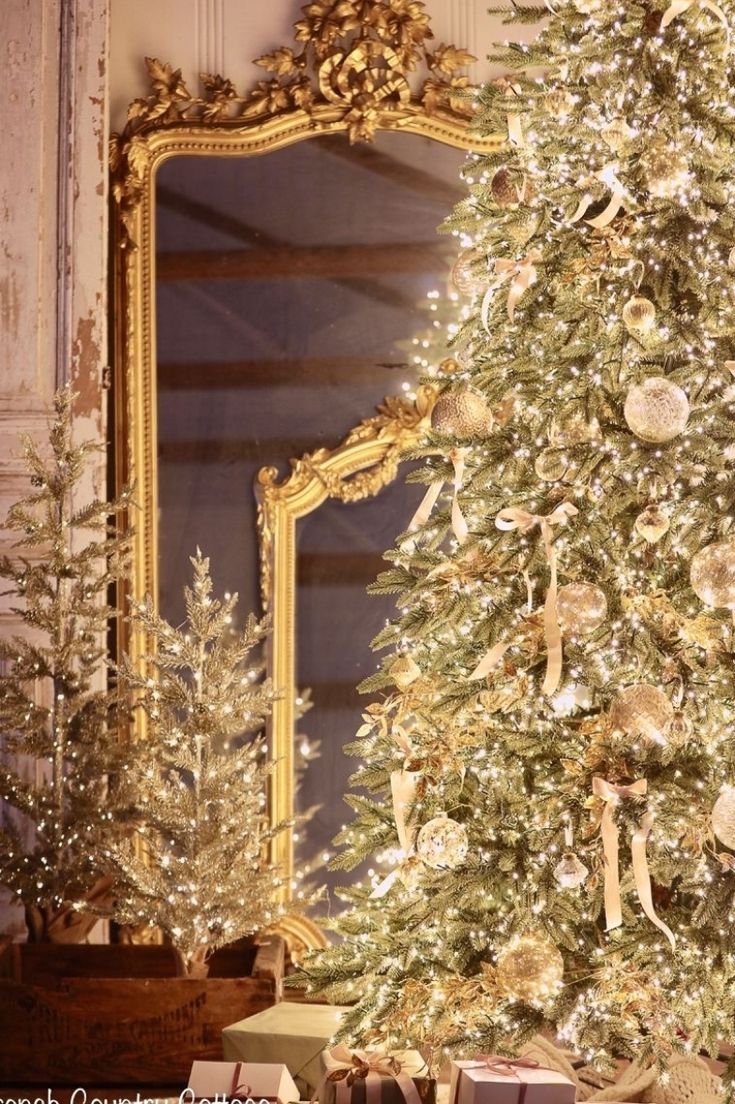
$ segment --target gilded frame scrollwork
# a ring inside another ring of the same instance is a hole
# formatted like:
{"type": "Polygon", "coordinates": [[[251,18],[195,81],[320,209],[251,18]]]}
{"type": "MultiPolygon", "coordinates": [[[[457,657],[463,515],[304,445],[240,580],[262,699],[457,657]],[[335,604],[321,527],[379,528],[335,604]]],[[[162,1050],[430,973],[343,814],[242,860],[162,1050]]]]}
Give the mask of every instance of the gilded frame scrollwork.
{"type": "MultiPolygon", "coordinates": [[[[295,27],[295,42],[256,59],[268,76],[242,95],[230,80],[217,74],[201,74],[201,94],[191,94],[180,70],[153,58],[147,59],[151,93],[132,102],[124,130],[110,139],[115,267],[115,410],[117,479],[134,483],[139,510],[135,520],[131,596],[158,595],[157,468],[155,286],[155,185],[157,169],[172,156],[257,156],[324,134],[344,133],[350,141],[370,141],[380,129],[419,135],[459,149],[483,151],[499,147],[501,139],[477,139],[470,130],[471,91],[461,69],[474,60],[467,52],[450,45],[433,45],[430,21],[420,0],[401,6],[390,0],[367,0],[347,5],[328,0],[308,3],[295,27]]],[[[275,480],[261,482],[263,516],[273,520],[272,550],[274,566],[289,555],[279,540],[279,501],[304,503],[331,493],[356,494],[395,470],[401,446],[409,443],[415,425],[401,400],[389,400],[376,419],[368,419],[334,452],[302,459],[295,467],[284,499],[275,480]]],[[[287,745],[289,729],[280,714],[271,753],[278,760],[274,781],[274,819],[291,814],[293,793],[292,748],[287,745]]],[[[142,662],[141,643],[124,639],[135,662],[142,662]]],[[[277,624],[274,654],[283,656],[277,624]]],[[[274,598],[268,600],[282,612],[289,604],[274,598]]]]}

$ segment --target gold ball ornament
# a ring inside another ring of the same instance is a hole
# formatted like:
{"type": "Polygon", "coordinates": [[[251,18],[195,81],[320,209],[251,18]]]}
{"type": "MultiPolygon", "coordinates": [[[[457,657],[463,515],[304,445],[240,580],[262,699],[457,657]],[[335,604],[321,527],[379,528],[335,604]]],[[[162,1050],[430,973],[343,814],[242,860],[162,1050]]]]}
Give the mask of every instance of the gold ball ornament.
{"type": "Polygon", "coordinates": [[[693,557],[690,569],[690,583],[695,593],[700,600],[710,607],[735,609],[735,541],[726,541],[711,544],[703,548],[693,557]]]}
{"type": "Polygon", "coordinates": [[[551,115],[561,119],[567,117],[573,109],[575,104],[575,100],[572,94],[563,88],[558,88],[550,91],[544,96],[543,103],[545,110],[551,115]]]}
{"type": "Polygon", "coordinates": [[[473,251],[468,249],[462,251],[458,256],[451,269],[450,278],[456,289],[461,295],[471,298],[485,289],[486,283],[476,271],[475,266],[479,256],[473,251]]]}
{"type": "Polygon", "coordinates": [[[419,831],[416,842],[416,852],[425,864],[435,869],[450,869],[458,866],[465,860],[468,850],[468,835],[464,826],[451,818],[443,814],[428,821],[419,831]]]}
{"type": "Polygon", "coordinates": [[[592,633],[603,624],[607,616],[607,599],[604,591],[596,585],[583,582],[573,582],[559,588],[557,598],[557,609],[560,626],[563,632],[583,636],[592,633]]]}
{"type": "Polygon", "coordinates": [[[647,190],[656,198],[673,198],[687,182],[689,177],[689,167],[685,152],[678,146],[672,146],[664,139],[654,139],[641,159],[647,190]]]}
{"type": "Polygon", "coordinates": [[[400,655],[390,665],[389,672],[397,686],[401,689],[406,689],[421,676],[421,670],[411,656],[407,655],[400,655]]]}
{"type": "Polygon", "coordinates": [[[735,787],[724,786],[713,807],[711,817],[713,830],[717,838],[727,847],[735,850],[735,787]]]}
{"type": "Polygon", "coordinates": [[[557,947],[545,936],[538,933],[527,933],[512,938],[498,957],[496,976],[500,988],[513,999],[531,1004],[545,1003],[554,998],[558,992],[562,983],[564,967],[563,958],[557,947]]]}
{"type": "Polygon", "coordinates": [[[690,409],[686,394],[680,387],[664,377],[650,377],[641,383],[631,386],[626,397],[624,407],[624,417],[629,427],[638,438],[648,443],[665,443],[680,435],[687,425],[690,409]]]}
{"type": "Polygon", "coordinates": [[[629,332],[642,335],[649,332],[655,323],[656,310],[652,301],[642,296],[635,295],[626,302],[622,310],[622,317],[624,324],[629,332]]]}
{"type": "Polygon", "coordinates": [[[665,535],[671,525],[666,513],[658,505],[651,505],[639,514],[634,523],[634,529],[646,542],[651,544],[655,543],[665,535]]]}
{"type": "Polygon", "coordinates": [[[431,425],[434,432],[462,439],[485,436],[489,433],[492,423],[492,414],[483,397],[467,388],[443,391],[437,399],[431,414],[431,425]]]}
{"type": "Polygon", "coordinates": [[[561,889],[575,889],[583,885],[589,875],[589,870],[573,852],[566,852],[554,869],[554,878],[561,889]]]}
{"type": "Polygon", "coordinates": [[[658,688],[646,683],[636,683],[624,689],[615,700],[610,711],[610,717],[614,727],[635,738],[642,738],[653,743],[664,744],[674,715],[674,709],[668,697],[658,688]]]}
{"type": "Polygon", "coordinates": [[[534,463],[534,471],[539,478],[546,482],[556,482],[564,479],[569,471],[569,460],[561,449],[553,448],[547,448],[540,453],[534,463]]]}

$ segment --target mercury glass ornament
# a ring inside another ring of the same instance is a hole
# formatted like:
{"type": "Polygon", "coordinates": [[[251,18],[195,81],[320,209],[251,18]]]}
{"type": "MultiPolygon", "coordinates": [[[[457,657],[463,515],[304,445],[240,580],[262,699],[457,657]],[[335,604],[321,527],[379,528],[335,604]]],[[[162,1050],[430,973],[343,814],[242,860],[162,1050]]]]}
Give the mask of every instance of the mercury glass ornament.
{"type": "Polygon", "coordinates": [[[639,384],[631,385],[624,403],[624,416],[629,427],[638,438],[649,443],[664,443],[673,439],[683,432],[687,424],[689,415],[689,404],[686,394],[680,387],[664,377],[649,377],[639,384]]]}
{"type": "Polygon", "coordinates": [[[617,151],[622,147],[627,140],[632,137],[634,133],[623,118],[617,118],[613,120],[601,130],[601,136],[606,143],[612,150],[617,151]]]}
{"type": "Polygon", "coordinates": [[[557,598],[557,610],[559,623],[563,632],[583,636],[593,632],[603,624],[607,616],[607,599],[604,591],[596,585],[583,582],[572,582],[559,588],[557,598]]]}
{"type": "Polygon", "coordinates": [[[735,609],[735,541],[725,541],[710,544],[703,548],[693,557],[690,569],[690,583],[695,593],[706,605],[717,608],[726,608],[735,609]]]}
{"type": "Polygon", "coordinates": [[[659,688],[646,683],[637,683],[624,689],[614,701],[610,711],[610,717],[614,727],[635,738],[641,738],[659,744],[665,744],[669,727],[674,717],[674,709],[669,699],[659,688]]]}
{"type": "Polygon", "coordinates": [[[499,955],[496,971],[497,982],[502,990],[510,997],[528,1003],[544,1003],[554,998],[558,992],[563,978],[564,965],[562,955],[549,938],[538,933],[529,933],[513,937],[499,955]]]}
{"type": "Polygon", "coordinates": [[[534,471],[539,478],[546,482],[554,482],[564,479],[569,469],[569,460],[560,449],[548,448],[542,451],[534,462],[534,471]]]}
{"type": "Polygon", "coordinates": [[[485,436],[489,433],[492,423],[492,414],[483,397],[465,387],[442,392],[437,399],[431,414],[431,425],[433,430],[444,435],[462,439],[485,436]]]}
{"type": "Polygon", "coordinates": [[[727,785],[723,788],[712,809],[712,827],[717,838],[727,847],[735,850],[735,787],[727,785]]]}
{"type": "Polygon", "coordinates": [[[651,195],[660,198],[673,198],[687,182],[689,175],[689,166],[684,150],[678,146],[672,146],[664,139],[653,139],[641,160],[644,173],[646,186],[651,195]]]}
{"type": "Polygon", "coordinates": [[[498,205],[502,207],[515,206],[523,200],[523,187],[514,174],[506,167],[501,167],[495,173],[492,178],[490,187],[493,198],[498,205]]]}
{"type": "Polygon", "coordinates": [[[390,674],[397,686],[401,689],[406,689],[421,676],[421,670],[411,656],[407,655],[401,655],[394,660],[389,669],[390,674]]]}
{"type": "Polygon", "coordinates": [[[656,314],[655,306],[652,301],[642,296],[634,295],[624,305],[622,311],[622,319],[629,332],[642,335],[650,331],[655,322],[656,314]]]}
{"type": "Polygon", "coordinates": [[[589,870],[573,852],[566,852],[554,870],[554,878],[561,889],[575,889],[583,885],[589,875],[589,870]]]}
{"type": "Polygon", "coordinates": [[[484,290],[486,283],[476,272],[474,267],[479,258],[473,250],[466,249],[459,254],[451,270],[450,277],[457,291],[462,295],[470,298],[484,290]]]}
{"type": "Polygon", "coordinates": [[[416,842],[417,855],[429,866],[435,869],[454,868],[463,863],[468,851],[468,836],[464,826],[446,815],[440,815],[427,822],[419,831],[416,842]]]}
{"type": "Polygon", "coordinates": [[[639,514],[634,523],[635,530],[646,542],[654,544],[669,530],[670,522],[666,513],[658,505],[651,505],[639,514]]]}

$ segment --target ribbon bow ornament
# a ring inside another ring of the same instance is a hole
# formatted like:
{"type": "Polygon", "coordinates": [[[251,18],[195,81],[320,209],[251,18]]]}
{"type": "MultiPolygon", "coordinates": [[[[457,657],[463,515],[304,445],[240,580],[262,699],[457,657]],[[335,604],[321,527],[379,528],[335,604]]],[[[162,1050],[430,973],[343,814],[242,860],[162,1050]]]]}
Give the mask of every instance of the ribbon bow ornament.
{"type": "Polygon", "coordinates": [[[538,274],[535,265],[543,258],[540,249],[533,248],[520,260],[510,260],[497,257],[494,262],[494,278],[484,296],[481,306],[481,319],[485,330],[489,333],[489,310],[493,295],[498,286],[507,279],[512,277],[507,302],[507,311],[510,322],[514,321],[516,307],[525,291],[536,282],[538,274]]]}
{"type": "MultiPolygon", "coordinates": [[[[604,804],[600,827],[605,861],[604,892],[606,927],[608,931],[622,925],[622,912],[619,867],[619,830],[615,820],[615,810],[622,799],[645,796],[647,792],[647,779],[640,779],[628,785],[616,785],[596,775],[593,779],[593,794],[603,800],[604,804]]],[[[654,821],[654,813],[649,809],[641,819],[638,829],[632,834],[631,845],[632,866],[636,890],[645,915],[667,938],[672,948],[676,947],[676,939],[672,931],[657,915],[653,904],[651,884],[646,852],[646,846],[654,821]]]]}
{"type": "MultiPolygon", "coordinates": [[[[553,526],[566,524],[569,518],[578,514],[577,508],[570,501],[558,505],[550,515],[537,515],[519,508],[505,508],[498,513],[495,523],[497,528],[506,531],[518,529],[525,533],[538,525],[541,531],[547,561],[550,571],[550,580],[544,608],[544,632],[547,651],[547,667],[542,689],[543,694],[552,694],[558,687],[562,670],[562,646],[557,605],[558,582],[557,577],[557,560],[553,540],[553,526]]],[[[482,678],[498,663],[511,643],[502,642],[492,647],[485,655],[470,676],[471,680],[482,678]]]]}
{"type": "Polygon", "coordinates": [[[336,1104],[350,1104],[352,1086],[359,1081],[365,1081],[365,1104],[380,1104],[382,1078],[388,1076],[396,1081],[406,1104],[421,1104],[419,1093],[407,1069],[412,1067],[413,1076],[426,1076],[429,1072],[425,1065],[420,1069],[415,1063],[405,1062],[394,1055],[376,1051],[351,1050],[343,1045],[338,1045],[324,1052],[325,1073],[311,1100],[311,1104],[318,1098],[321,1104],[325,1104],[324,1090],[328,1084],[334,1084],[336,1104]]]}
{"type": "MultiPolygon", "coordinates": [[[[462,448],[452,448],[449,455],[454,470],[451,518],[452,529],[459,544],[463,544],[466,540],[468,535],[468,527],[459,503],[459,494],[464,480],[466,449],[462,448]]],[[[408,531],[412,532],[426,524],[444,486],[444,480],[437,480],[432,482],[408,525],[408,531]]]]}

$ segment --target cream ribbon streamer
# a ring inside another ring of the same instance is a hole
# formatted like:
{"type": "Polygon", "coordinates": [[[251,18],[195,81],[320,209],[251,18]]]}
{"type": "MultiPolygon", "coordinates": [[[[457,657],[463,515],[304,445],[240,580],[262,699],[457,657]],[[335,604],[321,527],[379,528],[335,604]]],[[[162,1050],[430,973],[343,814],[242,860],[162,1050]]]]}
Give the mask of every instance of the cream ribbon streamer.
{"type": "Polygon", "coordinates": [[[664,28],[695,4],[713,13],[725,29],[728,51],[730,44],[730,28],[724,11],[712,0],[674,0],[664,13],[660,26],[664,28]]]}
{"type": "MultiPolygon", "coordinates": [[[[541,531],[546,556],[550,571],[550,581],[544,608],[544,631],[547,650],[547,667],[542,689],[543,694],[551,694],[557,689],[562,673],[562,645],[557,606],[558,581],[557,576],[557,560],[553,542],[553,525],[563,525],[579,512],[571,502],[563,502],[549,515],[532,514],[520,508],[507,508],[500,511],[495,520],[496,527],[505,531],[518,529],[525,533],[538,525],[541,531]]],[[[510,645],[509,641],[496,644],[485,654],[470,676],[471,680],[482,678],[498,663],[510,645]]]]}
{"type": "Polygon", "coordinates": [[[336,1104],[350,1104],[352,1086],[359,1080],[365,1081],[365,1104],[381,1104],[381,1083],[383,1078],[390,1077],[396,1082],[406,1104],[421,1104],[421,1098],[409,1072],[416,1077],[428,1077],[428,1069],[418,1053],[408,1051],[397,1056],[377,1051],[351,1050],[342,1044],[324,1051],[323,1058],[326,1070],[311,1099],[312,1104],[318,1099],[323,1104],[325,1097],[324,1091],[328,1083],[335,1084],[336,1104]]]}
{"type": "MultiPolygon", "coordinates": [[[[594,175],[609,186],[613,192],[605,209],[598,215],[591,219],[585,220],[588,225],[598,229],[602,229],[610,224],[622,208],[625,196],[625,192],[616,175],[618,165],[610,162],[594,175]]],[[[594,201],[594,196],[586,191],[580,200],[574,213],[568,221],[572,224],[580,220],[594,201]]]]}
{"type": "Polygon", "coordinates": [[[390,781],[394,815],[399,842],[404,854],[408,855],[413,849],[416,832],[415,827],[409,827],[407,823],[407,816],[415,800],[417,787],[422,772],[404,769],[391,772],[390,781]]]}
{"type": "MultiPolygon", "coordinates": [[[[614,811],[622,798],[647,795],[647,779],[639,779],[629,785],[619,785],[611,783],[598,775],[593,780],[593,794],[605,801],[601,821],[601,833],[605,862],[604,891],[606,931],[622,925],[622,911],[619,868],[619,830],[615,820],[614,811]]],[[[657,915],[653,904],[651,884],[646,852],[646,845],[654,820],[654,813],[650,810],[645,813],[631,840],[632,865],[636,890],[644,913],[655,926],[666,935],[671,947],[675,950],[676,942],[673,932],[657,915]]]]}
{"type": "Polygon", "coordinates": [[[514,321],[516,307],[525,291],[536,282],[538,273],[535,264],[541,260],[542,254],[539,249],[533,248],[520,260],[494,259],[494,277],[483,298],[481,306],[481,319],[485,330],[489,333],[489,308],[495,291],[501,283],[512,276],[507,303],[507,310],[510,321],[514,321]]]}
{"type": "MultiPolygon", "coordinates": [[[[462,544],[466,541],[468,534],[468,528],[459,503],[458,495],[463,483],[465,467],[466,448],[455,448],[450,451],[449,456],[454,468],[452,509],[451,514],[452,529],[458,542],[462,544]]],[[[437,480],[430,485],[419,506],[408,525],[408,532],[416,530],[426,524],[436,503],[444,485],[444,480],[437,480]]]]}
{"type": "MultiPolygon", "coordinates": [[[[522,126],[521,116],[514,113],[510,113],[505,117],[507,118],[508,138],[511,143],[518,147],[523,147],[525,143],[522,126]]],[[[500,90],[507,93],[512,92],[515,96],[520,96],[522,91],[520,85],[512,83],[505,78],[499,78],[495,83],[500,90]]]]}

